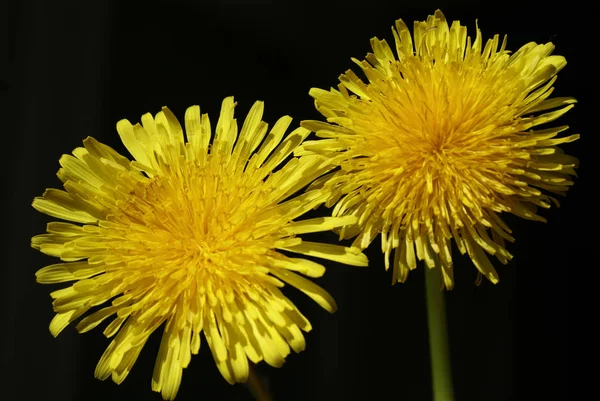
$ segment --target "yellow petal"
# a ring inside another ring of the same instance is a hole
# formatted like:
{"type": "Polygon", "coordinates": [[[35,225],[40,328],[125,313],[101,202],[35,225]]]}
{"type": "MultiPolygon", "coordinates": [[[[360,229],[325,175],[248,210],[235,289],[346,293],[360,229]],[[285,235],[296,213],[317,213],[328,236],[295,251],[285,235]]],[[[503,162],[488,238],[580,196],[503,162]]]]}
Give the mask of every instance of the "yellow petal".
{"type": "Polygon", "coordinates": [[[331,313],[335,312],[337,308],[337,304],[331,295],[323,289],[311,281],[300,276],[292,272],[281,269],[273,268],[271,273],[287,283],[295,287],[307,295],[327,311],[331,313]]]}
{"type": "Polygon", "coordinates": [[[306,259],[298,258],[286,258],[284,259],[270,259],[271,264],[274,266],[290,270],[296,271],[310,277],[321,277],[325,272],[325,267],[320,264],[306,259]]]}
{"type": "Polygon", "coordinates": [[[151,161],[148,155],[143,143],[138,139],[134,132],[133,126],[128,120],[124,119],[118,122],[116,127],[120,137],[123,143],[132,156],[139,162],[145,165],[150,166],[152,165],[151,161]]]}
{"type": "Polygon", "coordinates": [[[66,327],[66,326],[86,312],[90,307],[83,307],[79,309],[76,309],[61,313],[57,313],[52,320],[50,324],[49,329],[51,333],[54,337],[58,336],[66,327]]]}
{"type": "Polygon", "coordinates": [[[48,199],[47,195],[57,190],[47,190],[44,197],[36,197],[31,205],[40,212],[64,220],[82,223],[96,223],[98,219],[86,212],[76,209],[73,205],[73,201],[65,191],[56,192],[57,196],[60,192],[60,195],[56,198],[48,199]]]}
{"type": "Polygon", "coordinates": [[[288,116],[282,116],[275,124],[259,149],[248,165],[251,167],[259,168],[275,148],[280,142],[292,121],[292,118],[288,116]]]}
{"type": "Polygon", "coordinates": [[[317,257],[342,263],[354,266],[368,266],[368,258],[362,253],[357,253],[355,249],[342,246],[322,243],[303,241],[302,243],[296,246],[282,249],[292,252],[317,257]]]}

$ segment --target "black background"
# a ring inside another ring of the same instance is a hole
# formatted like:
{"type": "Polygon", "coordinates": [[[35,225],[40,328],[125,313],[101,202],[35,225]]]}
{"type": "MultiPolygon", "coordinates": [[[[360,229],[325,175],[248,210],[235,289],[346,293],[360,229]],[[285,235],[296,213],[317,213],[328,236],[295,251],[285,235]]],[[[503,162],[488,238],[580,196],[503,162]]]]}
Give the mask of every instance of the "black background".
{"type": "MultiPolygon", "coordinates": [[[[3,395],[4,400],[160,400],[160,394],[150,392],[150,381],[160,336],[153,335],[128,378],[121,386],[93,379],[94,367],[108,342],[99,329],[79,336],[72,324],[55,340],[46,328],[53,315],[49,292],[61,286],[43,286],[35,282],[34,271],[55,261],[29,248],[30,237],[44,231],[48,218],[30,208],[31,200],[49,187],[57,187],[58,158],[79,145],[88,134],[126,154],[114,127],[121,117],[136,122],[145,111],[157,112],[166,104],[182,119],[186,107],[196,103],[216,122],[222,98],[233,94],[238,102],[236,115],[241,121],[255,99],[266,101],[265,121],[273,124],[280,115],[291,114],[296,122],[319,117],[307,92],[311,86],[326,88],[337,84],[337,75],[353,66],[349,57],[362,58],[370,49],[369,40],[373,35],[393,41],[390,28],[398,17],[410,25],[441,8],[449,21],[459,18],[473,36],[476,18],[486,40],[495,33],[507,33],[511,51],[530,41],[556,43],[556,54],[564,55],[569,63],[556,82],[556,96],[574,96],[581,102],[559,122],[582,134],[582,139],[563,148],[583,160],[579,178],[559,209],[541,212],[549,221],[546,225],[505,216],[518,241],[508,247],[515,257],[506,267],[496,263],[501,283],[475,286],[476,270],[469,261],[456,255],[456,287],[447,297],[456,400],[570,399],[568,289],[572,276],[587,277],[578,256],[584,253],[584,188],[589,175],[592,130],[586,122],[592,102],[586,99],[591,84],[586,78],[586,9],[573,1],[558,8],[547,7],[548,2],[492,3],[435,1],[317,1],[162,1],[130,2],[29,1],[9,3],[0,25],[9,29],[0,37],[3,54],[0,70],[3,118],[3,209],[8,225],[4,240],[2,275],[3,395]]],[[[391,273],[385,273],[377,240],[367,252],[371,266],[365,269],[329,263],[326,276],[316,281],[332,293],[340,307],[333,317],[293,289],[286,291],[314,325],[304,353],[290,355],[282,370],[258,365],[259,374],[266,379],[275,400],[431,400],[422,268],[410,274],[407,283],[391,286],[391,273]]],[[[177,400],[250,400],[244,385],[230,386],[221,378],[205,343],[184,374],[177,400]]],[[[334,234],[324,234],[318,239],[335,242],[334,234]]]]}

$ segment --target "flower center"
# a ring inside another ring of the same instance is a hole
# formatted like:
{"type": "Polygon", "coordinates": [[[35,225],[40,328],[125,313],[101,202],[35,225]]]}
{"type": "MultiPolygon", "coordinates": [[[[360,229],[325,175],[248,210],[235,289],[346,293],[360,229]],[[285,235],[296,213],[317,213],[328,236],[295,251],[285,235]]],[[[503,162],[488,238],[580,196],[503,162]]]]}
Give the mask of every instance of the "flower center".
{"type": "Polygon", "coordinates": [[[184,166],[168,175],[155,176],[139,183],[119,209],[110,219],[120,224],[127,233],[123,237],[124,243],[119,245],[122,256],[127,258],[133,255],[151,259],[159,259],[166,263],[175,263],[207,268],[226,268],[233,259],[240,255],[243,247],[248,246],[253,239],[251,234],[253,229],[247,218],[256,213],[260,207],[261,194],[265,195],[265,189],[253,187],[239,178],[227,173],[223,167],[206,166],[202,167],[191,164],[184,166]]]}

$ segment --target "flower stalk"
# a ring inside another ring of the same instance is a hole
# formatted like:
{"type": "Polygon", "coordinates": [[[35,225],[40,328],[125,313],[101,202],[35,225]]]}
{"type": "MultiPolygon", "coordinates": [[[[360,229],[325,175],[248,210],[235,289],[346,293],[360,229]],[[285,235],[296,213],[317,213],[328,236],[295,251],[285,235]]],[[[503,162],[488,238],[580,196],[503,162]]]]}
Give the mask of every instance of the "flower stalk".
{"type": "Polygon", "coordinates": [[[248,389],[256,401],[273,401],[272,397],[268,390],[266,385],[259,375],[258,375],[254,366],[250,366],[247,384],[248,389]]]}
{"type": "Polygon", "coordinates": [[[430,351],[431,373],[433,397],[433,401],[453,401],[454,399],[448,341],[445,302],[445,292],[443,288],[440,271],[434,268],[425,268],[425,275],[426,298],[430,351]]]}

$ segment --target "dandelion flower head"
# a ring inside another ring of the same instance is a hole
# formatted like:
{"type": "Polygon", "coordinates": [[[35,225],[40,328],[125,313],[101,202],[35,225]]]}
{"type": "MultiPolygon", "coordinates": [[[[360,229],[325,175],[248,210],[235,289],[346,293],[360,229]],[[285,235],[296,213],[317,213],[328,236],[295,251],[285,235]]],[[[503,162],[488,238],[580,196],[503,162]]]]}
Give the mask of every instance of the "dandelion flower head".
{"type": "Polygon", "coordinates": [[[280,367],[291,349],[298,353],[306,347],[303,332],[311,331],[311,324],[281,291],[285,283],[297,288],[331,313],[337,308],[330,294],[303,276],[318,277],[326,271],[321,264],[292,254],[312,256],[354,265],[367,265],[366,256],[341,246],[304,241],[296,235],[326,230],[354,222],[354,217],[331,217],[295,220],[324,200],[319,190],[292,196],[324,172],[321,156],[287,158],[310,132],[302,127],[285,136],[292,119],[285,115],[270,130],[262,119],[264,104],[256,101],[239,131],[234,117],[234,99],[225,98],[212,140],[210,120],[197,106],[190,107],[185,114],[185,132],[172,112],[165,108],[155,116],[144,114],[141,126],[122,119],[116,128],[133,161],[90,137],[84,140],[84,146],[61,158],[58,175],[66,190],[49,189],[32,203],[37,210],[65,221],[48,223],[47,233],[32,238],[32,247],[62,260],[36,273],[39,283],[75,282],[71,286],[52,292],[55,316],[49,327],[55,337],[70,323],[90,311],[77,325],[78,332],[87,332],[111,317],[103,333],[114,338],[97,364],[96,377],[122,383],[152,332],[165,326],[152,379],[152,388],[168,400],[176,397],[184,369],[200,348],[202,332],[222,375],[230,383],[247,381],[250,361],[280,367]]]}
{"type": "Polygon", "coordinates": [[[557,74],[567,64],[564,56],[552,55],[554,44],[527,43],[513,54],[506,49],[506,36],[501,43],[498,34],[484,43],[478,26],[474,40],[467,33],[467,29],[456,20],[449,26],[442,12],[438,11],[423,22],[415,22],[412,36],[404,21],[398,20],[392,30],[395,42],[395,54],[385,40],[371,39],[372,51],[364,60],[353,59],[367,79],[360,78],[352,69],[341,75],[337,89],[310,89],[316,107],[328,122],[304,121],[302,126],[312,130],[322,139],[306,141],[296,154],[321,154],[339,168],[316,181],[311,188],[323,188],[329,192],[328,206],[334,206],[332,216],[356,216],[358,223],[340,230],[341,238],[355,238],[353,245],[364,250],[379,233],[387,270],[393,250],[393,282],[403,282],[421,260],[430,268],[439,267],[446,289],[453,287],[452,241],[462,254],[468,254],[480,274],[496,284],[498,276],[488,257],[493,254],[504,265],[512,258],[505,246],[506,241],[513,241],[510,228],[499,218],[502,213],[510,213],[526,219],[545,221],[536,211],[557,202],[551,194],[564,194],[571,184],[577,160],[561,151],[556,145],[576,140],[579,135],[559,136],[568,126],[547,126],[573,107],[574,98],[550,97],[557,74]]]}

